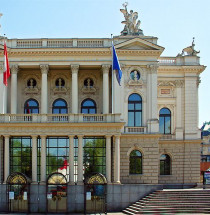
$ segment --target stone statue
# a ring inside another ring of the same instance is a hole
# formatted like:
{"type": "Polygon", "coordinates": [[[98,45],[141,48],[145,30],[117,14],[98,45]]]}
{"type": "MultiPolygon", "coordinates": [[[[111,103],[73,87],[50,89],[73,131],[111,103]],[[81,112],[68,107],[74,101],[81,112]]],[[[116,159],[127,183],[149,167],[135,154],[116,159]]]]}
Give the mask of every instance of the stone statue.
{"type": "Polygon", "coordinates": [[[121,31],[121,35],[143,35],[143,31],[140,29],[140,25],[141,23],[139,19],[137,22],[138,17],[138,13],[137,12],[133,12],[133,9],[132,11],[131,9],[129,14],[127,8],[128,3],[127,2],[123,4],[123,7],[126,9],[121,9],[119,10],[123,13],[125,20],[120,23],[125,24],[123,31],[121,31]]]}
{"type": "Polygon", "coordinates": [[[186,56],[184,55],[191,56],[197,56],[198,53],[200,53],[200,51],[196,51],[194,48],[195,46],[194,39],[196,38],[193,37],[192,45],[183,49],[181,54],[178,54],[178,56],[186,56]]]}
{"type": "Polygon", "coordinates": [[[34,87],[34,80],[32,79],[30,79],[30,83],[29,87],[32,88],[34,87]]]}

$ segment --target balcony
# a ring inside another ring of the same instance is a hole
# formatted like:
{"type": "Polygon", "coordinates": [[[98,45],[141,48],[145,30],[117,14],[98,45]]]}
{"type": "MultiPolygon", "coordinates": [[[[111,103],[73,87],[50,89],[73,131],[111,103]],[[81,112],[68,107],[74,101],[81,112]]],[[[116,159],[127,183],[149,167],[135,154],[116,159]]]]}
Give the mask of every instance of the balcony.
{"type": "Polygon", "coordinates": [[[161,136],[160,140],[175,140],[175,135],[173,134],[165,134],[161,136]]]}
{"type": "Polygon", "coordinates": [[[0,123],[117,123],[121,122],[120,119],[120,114],[0,114],[0,123]]]}
{"type": "Polygon", "coordinates": [[[146,133],[146,127],[127,127],[129,126],[125,127],[125,133],[131,133],[136,134],[134,133],[139,134],[141,133],[144,134],[146,133]]]}

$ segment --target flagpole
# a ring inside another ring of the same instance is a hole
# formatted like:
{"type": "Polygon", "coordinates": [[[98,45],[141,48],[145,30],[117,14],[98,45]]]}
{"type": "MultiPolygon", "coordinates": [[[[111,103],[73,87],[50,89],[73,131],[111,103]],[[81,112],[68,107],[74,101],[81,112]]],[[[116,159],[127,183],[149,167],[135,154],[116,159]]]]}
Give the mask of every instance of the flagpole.
{"type": "Polygon", "coordinates": [[[114,46],[113,41],[113,34],[111,34],[111,44],[112,44],[111,48],[112,52],[112,114],[114,114],[114,82],[113,67],[113,44],[114,46]]]}
{"type": "MultiPolygon", "coordinates": [[[[5,89],[6,86],[4,84],[4,70],[3,72],[3,84],[2,82],[3,86],[3,104],[2,113],[5,114],[5,92],[6,94],[5,89]]],[[[3,42],[3,47],[5,43],[5,35],[4,33],[3,42]]],[[[4,65],[5,67],[5,63],[4,61],[4,65]]],[[[5,58],[5,57],[4,56],[4,58],[5,58]]]]}

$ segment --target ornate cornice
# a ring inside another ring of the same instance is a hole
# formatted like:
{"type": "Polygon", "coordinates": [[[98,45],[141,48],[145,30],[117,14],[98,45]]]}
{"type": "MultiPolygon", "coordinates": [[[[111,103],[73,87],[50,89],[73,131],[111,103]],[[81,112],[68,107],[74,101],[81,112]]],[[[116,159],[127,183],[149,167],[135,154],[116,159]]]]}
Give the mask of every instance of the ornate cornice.
{"type": "MultiPolygon", "coordinates": [[[[111,52],[110,48],[101,48],[100,50],[97,48],[91,48],[88,50],[81,50],[79,47],[78,49],[74,48],[74,50],[56,50],[56,48],[53,49],[55,50],[39,50],[41,49],[35,50],[34,50],[30,48],[28,49],[21,50],[15,49],[11,49],[9,53],[8,52],[8,56],[24,56],[22,55],[29,56],[51,56],[55,55],[62,56],[62,55],[67,56],[71,56],[86,55],[90,56],[94,55],[103,56],[111,56],[112,53],[111,52]]],[[[136,56],[134,55],[141,56],[157,56],[159,57],[162,52],[163,51],[155,50],[134,50],[118,49],[117,51],[117,55],[121,56],[122,55],[127,55],[136,56]]],[[[0,56],[3,56],[3,53],[0,53],[0,56]]]]}
{"type": "Polygon", "coordinates": [[[40,67],[42,75],[43,74],[48,74],[49,69],[49,65],[45,64],[41,64],[40,67]]]}

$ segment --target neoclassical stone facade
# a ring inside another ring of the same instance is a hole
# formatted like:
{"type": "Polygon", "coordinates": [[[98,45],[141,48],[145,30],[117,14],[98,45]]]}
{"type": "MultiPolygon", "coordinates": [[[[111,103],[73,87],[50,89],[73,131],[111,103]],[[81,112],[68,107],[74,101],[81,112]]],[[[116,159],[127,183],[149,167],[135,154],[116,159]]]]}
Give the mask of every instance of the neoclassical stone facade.
{"type": "MultiPolygon", "coordinates": [[[[64,138],[68,143],[67,167],[68,171],[68,183],[72,186],[83,186],[85,178],[85,154],[84,141],[89,138],[102,138],[105,142],[105,157],[101,166],[105,166],[105,171],[101,172],[106,178],[108,185],[112,186],[128,186],[134,184],[149,186],[160,185],[172,186],[172,184],[194,186],[200,181],[200,133],[198,127],[198,98],[199,76],[206,66],[200,65],[197,52],[179,54],[175,57],[161,57],[164,48],[157,44],[157,37],[145,36],[135,27],[135,34],[127,35],[128,23],[121,36],[114,37],[113,40],[123,73],[121,87],[116,81],[116,77],[112,73],[112,66],[111,39],[107,38],[103,39],[96,38],[88,39],[7,39],[8,52],[11,74],[8,87],[0,86],[0,137],[1,149],[0,158],[1,180],[4,184],[13,170],[11,146],[13,138],[29,138],[31,142],[31,180],[33,184],[46,184],[49,173],[49,147],[50,139],[57,138],[64,138]],[[41,148],[37,147],[41,141],[41,148]],[[75,139],[78,145],[75,147],[75,139]]],[[[0,83],[3,83],[3,51],[0,52],[0,83]]],[[[118,208],[122,208],[129,204],[129,199],[121,204],[118,204],[118,208]]],[[[109,201],[110,210],[115,210],[114,205],[109,201]]],[[[3,40],[1,40],[1,49],[3,46],[3,40]]],[[[194,46],[190,46],[193,51],[194,46]]],[[[71,211],[80,211],[75,209],[71,211]]]]}

